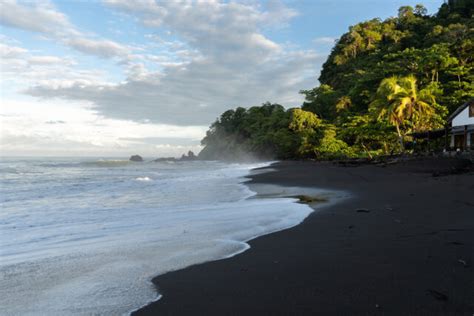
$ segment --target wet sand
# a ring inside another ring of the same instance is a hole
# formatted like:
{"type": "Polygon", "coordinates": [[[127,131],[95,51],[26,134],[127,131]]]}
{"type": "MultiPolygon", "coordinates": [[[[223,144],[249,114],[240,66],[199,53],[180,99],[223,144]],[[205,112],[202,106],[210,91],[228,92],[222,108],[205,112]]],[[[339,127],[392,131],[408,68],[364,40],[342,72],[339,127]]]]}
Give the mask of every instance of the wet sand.
{"type": "Polygon", "coordinates": [[[283,162],[273,165],[274,171],[253,176],[248,185],[263,183],[350,191],[354,197],[314,212],[301,224],[293,228],[257,238],[250,242],[251,249],[233,258],[205,263],[156,277],[153,281],[163,298],[137,311],[133,315],[474,315],[474,173],[471,168],[468,172],[460,173],[466,162],[454,159],[421,159],[383,166],[357,164],[344,166],[327,162],[283,162]]]}

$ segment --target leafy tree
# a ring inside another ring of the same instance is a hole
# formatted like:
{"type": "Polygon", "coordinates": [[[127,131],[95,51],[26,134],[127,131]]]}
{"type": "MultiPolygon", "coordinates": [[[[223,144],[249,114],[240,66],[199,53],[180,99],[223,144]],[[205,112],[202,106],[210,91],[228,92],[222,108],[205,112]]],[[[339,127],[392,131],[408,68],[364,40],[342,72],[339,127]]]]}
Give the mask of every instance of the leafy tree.
{"type": "Polygon", "coordinates": [[[395,76],[383,80],[380,85],[371,106],[371,110],[376,114],[379,120],[385,120],[395,126],[402,151],[404,148],[404,138],[407,132],[412,130],[417,131],[423,128],[439,127],[440,117],[443,113],[437,113],[438,108],[436,102],[435,87],[432,86],[419,90],[417,86],[417,82],[416,78],[412,76],[404,77],[395,77],[395,76]]]}
{"type": "Polygon", "coordinates": [[[314,153],[314,148],[317,144],[318,140],[321,136],[322,121],[314,113],[306,111],[299,109],[293,109],[291,112],[291,117],[289,125],[289,129],[298,135],[300,144],[297,150],[298,156],[305,157],[311,157],[314,153]]]}
{"type": "Polygon", "coordinates": [[[474,0],[451,0],[441,6],[436,15],[427,15],[426,8],[421,5],[400,7],[397,16],[382,21],[377,18],[355,24],[336,42],[321,71],[318,84],[312,89],[299,91],[306,97],[301,109],[285,109],[282,105],[269,103],[248,108],[241,107],[224,112],[218,120],[211,125],[202,143],[205,147],[199,156],[208,158],[219,157],[230,159],[249,153],[264,158],[325,158],[356,155],[371,157],[383,154],[390,154],[403,149],[404,140],[408,140],[410,132],[425,131],[441,127],[445,123],[444,118],[461,104],[474,97],[474,0]]]}
{"type": "Polygon", "coordinates": [[[335,105],[336,112],[339,113],[349,110],[352,105],[352,102],[349,96],[341,96],[337,101],[335,105]]]}
{"type": "Polygon", "coordinates": [[[343,126],[340,133],[343,140],[348,144],[350,144],[355,152],[364,153],[371,159],[376,155],[384,154],[385,155],[391,154],[397,150],[394,145],[396,142],[393,126],[389,125],[387,122],[378,120],[370,115],[366,114],[364,115],[356,115],[350,118],[343,126]]]}
{"type": "Polygon", "coordinates": [[[413,7],[409,6],[403,6],[399,8],[398,13],[398,18],[403,22],[405,22],[414,18],[415,17],[415,13],[413,7]]]}
{"type": "Polygon", "coordinates": [[[302,109],[306,111],[310,111],[314,113],[319,117],[323,119],[331,120],[335,118],[336,114],[336,110],[334,109],[334,105],[337,101],[339,96],[333,89],[330,85],[324,84],[311,90],[303,90],[299,92],[306,96],[306,100],[303,104],[302,109]]]}
{"type": "Polygon", "coordinates": [[[316,158],[330,159],[344,157],[353,156],[353,152],[349,146],[342,140],[337,138],[336,126],[328,124],[324,126],[323,134],[317,145],[313,149],[316,158]]]}
{"type": "Polygon", "coordinates": [[[426,7],[420,4],[418,4],[415,6],[414,13],[415,15],[420,16],[424,16],[426,15],[428,11],[427,11],[426,7]]]}

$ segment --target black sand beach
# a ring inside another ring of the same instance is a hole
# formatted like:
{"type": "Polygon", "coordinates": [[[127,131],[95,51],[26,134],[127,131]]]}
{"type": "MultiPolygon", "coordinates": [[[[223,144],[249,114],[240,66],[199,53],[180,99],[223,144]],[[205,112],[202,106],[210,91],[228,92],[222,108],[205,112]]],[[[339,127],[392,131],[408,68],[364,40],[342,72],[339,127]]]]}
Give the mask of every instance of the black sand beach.
{"type": "Polygon", "coordinates": [[[250,183],[265,183],[347,190],[353,193],[354,197],[312,214],[301,224],[293,228],[258,238],[250,242],[251,249],[233,258],[206,263],[160,276],[153,280],[163,297],[158,301],[139,310],[133,315],[474,315],[474,174],[472,170],[461,174],[456,172],[464,162],[452,159],[423,159],[384,166],[366,165],[342,166],[331,163],[299,162],[282,162],[272,166],[278,171],[253,176],[250,183]]]}

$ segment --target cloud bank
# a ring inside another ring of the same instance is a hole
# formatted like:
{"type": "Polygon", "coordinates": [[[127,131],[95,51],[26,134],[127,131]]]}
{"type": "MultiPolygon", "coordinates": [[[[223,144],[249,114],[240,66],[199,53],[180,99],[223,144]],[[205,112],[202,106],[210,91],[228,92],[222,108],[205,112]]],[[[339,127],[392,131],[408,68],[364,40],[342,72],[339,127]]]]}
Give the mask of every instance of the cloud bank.
{"type": "Polygon", "coordinates": [[[16,16],[2,16],[1,20],[3,24],[49,35],[72,49],[101,58],[116,58],[118,63],[122,65],[127,76],[122,82],[70,81],[65,84],[38,82],[28,87],[24,92],[35,97],[85,101],[90,102],[96,111],[105,117],[140,121],[147,120],[154,123],[180,125],[208,125],[221,113],[230,107],[258,105],[266,101],[278,102],[288,106],[298,106],[301,102],[300,89],[314,85],[317,67],[324,57],[312,51],[296,50],[275,42],[264,35],[266,28],[283,27],[298,13],[279,2],[269,2],[265,7],[256,4],[210,1],[170,1],[158,2],[147,0],[140,1],[108,0],[103,3],[108,9],[124,14],[152,32],[166,31],[175,39],[171,44],[148,37],[163,50],[135,50],[131,46],[104,39],[100,40],[88,38],[68,21],[67,17],[55,10],[53,6],[29,5],[9,3],[16,16]],[[160,54],[166,47],[167,55],[160,54]]]}

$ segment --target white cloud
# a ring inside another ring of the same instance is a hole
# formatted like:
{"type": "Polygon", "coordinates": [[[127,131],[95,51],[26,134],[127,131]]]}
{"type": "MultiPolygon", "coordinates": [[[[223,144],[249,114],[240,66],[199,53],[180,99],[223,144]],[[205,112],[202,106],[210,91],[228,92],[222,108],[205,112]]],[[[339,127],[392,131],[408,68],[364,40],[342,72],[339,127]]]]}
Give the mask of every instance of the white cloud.
{"type": "Polygon", "coordinates": [[[298,16],[298,12],[296,10],[286,7],[281,1],[277,0],[269,0],[267,3],[267,9],[261,16],[262,21],[270,26],[277,27],[286,27],[288,22],[294,17],[298,16]]]}
{"type": "Polygon", "coordinates": [[[34,2],[20,3],[14,0],[3,0],[0,5],[0,24],[7,26],[43,34],[47,38],[51,38],[56,40],[65,45],[84,53],[104,58],[118,57],[122,59],[127,59],[130,52],[129,48],[113,41],[105,39],[95,39],[87,38],[85,34],[77,29],[68,19],[67,16],[57,10],[52,3],[47,0],[34,2]]]}
{"type": "MultiPolygon", "coordinates": [[[[237,55],[241,58],[261,58],[277,49],[279,46],[259,33],[259,26],[271,23],[287,21],[293,14],[285,15],[284,5],[272,6],[278,13],[274,15],[273,11],[261,11],[255,6],[236,3],[223,3],[216,1],[181,2],[173,1],[156,2],[147,0],[134,2],[122,0],[107,0],[106,2],[109,6],[137,16],[147,26],[153,28],[163,27],[182,38],[189,45],[196,48],[204,55],[219,58],[224,51],[228,56],[237,55]]],[[[291,9],[286,12],[293,12],[291,9]]]]}
{"type": "MultiPolygon", "coordinates": [[[[102,71],[94,70],[84,70],[76,69],[77,62],[71,57],[66,56],[60,57],[48,55],[38,55],[38,52],[32,52],[22,47],[9,44],[4,44],[0,43],[0,66],[3,83],[4,84],[13,82],[14,86],[9,85],[9,90],[13,89],[25,89],[29,86],[39,85],[47,87],[65,87],[75,85],[102,85],[106,84],[104,79],[105,75],[102,71]]],[[[14,42],[5,37],[4,38],[5,43],[14,42]]]]}
{"type": "Polygon", "coordinates": [[[107,66],[102,67],[102,61],[95,64],[98,69],[81,69],[80,57],[52,56],[35,49],[27,50],[18,42],[6,41],[0,47],[3,84],[21,88],[28,95],[37,97],[38,102],[2,101],[2,108],[17,109],[2,116],[2,149],[13,154],[33,154],[46,148],[58,155],[121,153],[129,155],[131,151],[151,156],[170,155],[178,156],[187,150],[200,151],[199,141],[204,135],[208,125],[227,108],[238,106],[251,106],[270,101],[293,107],[302,103],[302,97],[297,91],[314,86],[319,66],[325,56],[276,42],[265,35],[265,29],[287,25],[297,13],[280,2],[271,0],[265,7],[253,2],[184,1],[139,1],[109,0],[106,6],[150,29],[140,37],[149,39],[147,43],[134,44],[95,37],[71,24],[66,16],[49,3],[8,3],[17,16],[0,17],[2,24],[39,33],[47,39],[53,39],[77,51],[103,59],[113,59],[127,77],[119,82],[108,82],[107,66]],[[37,21],[25,22],[37,16],[37,21]]]}
{"type": "MultiPolygon", "coordinates": [[[[318,65],[324,57],[309,51],[294,51],[280,45],[265,36],[260,29],[278,21],[287,22],[296,13],[281,4],[273,3],[270,9],[264,10],[258,6],[230,2],[204,1],[180,3],[173,1],[158,2],[152,1],[138,1],[110,0],[106,2],[110,7],[132,15],[150,28],[168,31],[179,39],[175,42],[189,49],[177,48],[174,52],[186,54],[182,59],[168,61],[167,56],[140,55],[149,61],[155,60],[162,68],[157,71],[150,70],[146,64],[134,61],[128,64],[128,80],[115,85],[76,85],[54,88],[38,84],[27,91],[30,95],[42,97],[58,97],[73,100],[85,100],[95,105],[95,109],[103,115],[119,119],[143,120],[148,119],[154,122],[167,124],[194,125],[210,124],[217,116],[229,107],[257,105],[266,101],[273,101],[292,106],[299,105],[303,98],[297,92],[313,85],[318,65]]],[[[151,36],[155,42],[167,42],[158,37],[151,36]]]]}
{"type": "Polygon", "coordinates": [[[79,51],[87,54],[94,55],[104,58],[108,58],[116,56],[126,56],[131,52],[128,48],[115,42],[108,40],[95,40],[84,38],[72,38],[74,39],[64,41],[67,45],[79,51]]]}
{"type": "Polygon", "coordinates": [[[3,154],[16,155],[104,155],[108,156],[119,155],[127,156],[133,153],[137,153],[150,157],[166,156],[170,155],[178,156],[190,150],[197,152],[200,150],[199,140],[205,135],[206,126],[194,126],[182,127],[167,125],[159,125],[121,120],[114,120],[105,118],[92,111],[87,103],[77,102],[65,104],[60,102],[2,100],[2,106],[0,110],[1,136],[0,142],[3,154]]]}
{"type": "Polygon", "coordinates": [[[333,37],[318,37],[313,40],[313,42],[317,44],[334,45],[337,39],[333,37]]]}
{"type": "Polygon", "coordinates": [[[19,47],[15,46],[11,46],[4,44],[0,43],[0,57],[3,59],[17,58],[18,56],[26,53],[27,51],[26,49],[19,47]]]}
{"type": "Polygon", "coordinates": [[[56,65],[60,64],[65,65],[71,65],[76,63],[70,58],[63,58],[55,56],[32,56],[26,59],[30,65],[56,65]]]}
{"type": "Polygon", "coordinates": [[[50,2],[46,0],[24,4],[19,4],[14,0],[2,0],[0,7],[0,23],[7,26],[13,27],[35,32],[58,35],[64,32],[71,33],[75,33],[72,26],[65,15],[60,12],[58,12],[50,2]]]}

